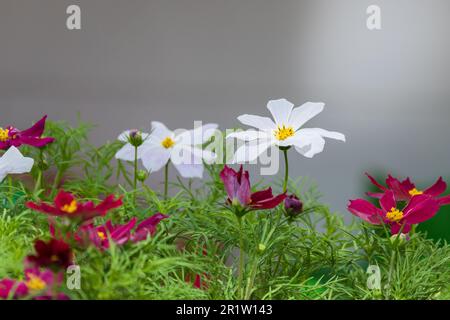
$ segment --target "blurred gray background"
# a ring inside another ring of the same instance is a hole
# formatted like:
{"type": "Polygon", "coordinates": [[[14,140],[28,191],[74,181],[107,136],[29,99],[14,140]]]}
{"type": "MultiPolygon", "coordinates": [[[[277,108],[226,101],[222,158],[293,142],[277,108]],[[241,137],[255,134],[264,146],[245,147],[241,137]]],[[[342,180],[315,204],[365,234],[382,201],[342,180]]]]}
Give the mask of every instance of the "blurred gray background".
{"type": "Polygon", "coordinates": [[[219,123],[222,129],[237,126],[236,116],[245,113],[265,115],[267,100],[284,97],[298,105],[308,101],[323,101],[327,104],[324,112],[307,125],[344,132],[349,140],[345,144],[329,141],[324,152],[311,160],[291,154],[291,176],[306,175],[317,181],[326,201],[335,209],[344,211],[348,199],[363,195],[361,181],[366,170],[381,169],[426,180],[447,174],[449,165],[450,40],[449,31],[450,2],[446,0],[371,0],[82,0],[2,0],[0,6],[0,125],[13,124],[23,129],[44,114],[55,120],[75,120],[79,111],[83,119],[99,125],[91,138],[96,144],[115,139],[122,130],[129,128],[149,128],[151,120],[162,121],[172,128],[191,128],[194,120],[219,123]],[[82,31],[66,30],[66,7],[71,4],[80,4],[82,12],[82,31]],[[382,31],[369,31],[366,27],[366,8],[371,4],[380,5],[382,12],[382,31]]]}

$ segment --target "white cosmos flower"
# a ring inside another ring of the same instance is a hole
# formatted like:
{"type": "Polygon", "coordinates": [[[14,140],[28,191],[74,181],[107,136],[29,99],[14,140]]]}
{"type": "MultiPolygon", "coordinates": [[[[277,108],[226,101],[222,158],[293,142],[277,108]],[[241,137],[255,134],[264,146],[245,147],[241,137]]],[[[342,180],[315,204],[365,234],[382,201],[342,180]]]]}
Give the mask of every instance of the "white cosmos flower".
{"type": "Polygon", "coordinates": [[[19,150],[15,146],[11,146],[4,154],[0,159],[0,181],[1,183],[8,174],[19,174],[26,173],[30,172],[32,168],[34,163],[33,159],[28,157],[24,157],[19,150]]]}
{"type": "Polygon", "coordinates": [[[176,132],[170,131],[162,122],[152,122],[152,132],[146,140],[142,147],[141,159],[145,168],[150,172],[154,172],[158,171],[166,165],[170,160],[183,178],[191,178],[196,177],[201,178],[203,174],[203,160],[208,163],[216,159],[216,154],[207,150],[202,150],[202,145],[210,139],[213,135],[218,126],[217,124],[207,124],[192,130],[176,130],[176,132]]]}
{"type": "Polygon", "coordinates": [[[245,114],[238,117],[239,121],[244,124],[256,128],[257,130],[250,129],[246,131],[236,132],[228,135],[227,138],[235,138],[247,142],[238,149],[234,156],[233,162],[241,163],[254,161],[271,146],[288,147],[293,146],[299,153],[306,157],[311,158],[315,155],[323,151],[325,143],[325,138],[329,138],[338,140],[345,141],[345,136],[337,132],[333,132],[318,128],[301,128],[305,123],[323,111],[324,103],[318,103],[308,102],[299,107],[295,108],[293,104],[285,99],[274,100],[269,101],[267,106],[273,117],[274,121],[267,117],[245,114]]]}

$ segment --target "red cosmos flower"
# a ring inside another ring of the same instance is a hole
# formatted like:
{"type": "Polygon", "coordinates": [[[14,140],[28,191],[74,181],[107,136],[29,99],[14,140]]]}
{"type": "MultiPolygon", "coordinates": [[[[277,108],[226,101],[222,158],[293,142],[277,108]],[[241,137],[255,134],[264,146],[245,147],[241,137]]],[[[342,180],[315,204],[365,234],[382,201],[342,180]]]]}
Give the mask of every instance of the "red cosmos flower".
{"type": "Polygon", "coordinates": [[[18,147],[22,145],[22,144],[29,145],[36,147],[42,147],[54,141],[54,138],[48,137],[42,137],[45,127],[45,123],[47,116],[45,116],[37,122],[31,127],[28,129],[21,131],[15,127],[9,126],[4,129],[0,127],[0,149],[7,149],[12,146],[18,147]]]}
{"type": "Polygon", "coordinates": [[[111,195],[104,199],[100,204],[96,205],[91,201],[83,203],[78,202],[72,194],[64,191],[60,191],[54,200],[54,205],[52,205],[42,202],[41,203],[27,202],[26,206],[31,209],[53,216],[61,216],[69,218],[78,219],[85,221],[90,220],[97,216],[104,216],[109,210],[122,206],[122,198],[115,199],[113,195],[111,195]]]}
{"type": "Polygon", "coordinates": [[[286,197],[285,193],[275,196],[272,194],[272,190],[271,188],[253,193],[251,193],[251,189],[248,171],[243,171],[242,165],[240,166],[240,170],[237,172],[225,165],[224,169],[220,172],[220,177],[224,184],[228,196],[227,203],[232,206],[239,209],[241,215],[250,210],[270,209],[279,205],[286,197]]]}
{"type": "Polygon", "coordinates": [[[69,245],[63,241],[55,239],[52,239],[47,242],[41,240],[37,240],[34,245],[36,255],[31,255],[27,256],[25,262],[28,267],[45,268],[49,268],[53,270],[65,269],[72,264],[73,258],[73,254],[71,249],[69,245]]]}
{"type": "Polygon", "coordinates": [[[450,195],[439,198],[439,196],[445,192],[447,185],[441,177],[430,187],[422,191],[417,189],[414,183],[411,182],[409,178],[404,179],[406,180],[401,181],[389,175],[386,181],[386,187],[377,182],[375,178],[370,175],[366,173],[372,184],[378,187],[383,193],[377,193],[367,192],[368,195],[375,198],[380,199],[387,190],[392,190],[397,201],[408,201],[414,196],[424,194],[429,196],[435,198],[441,206],[444,205],[450,204],[450,195]]]}
{"type": "Polygon", "coordinates": [[[28,289],[24,282],[19,281],[7,278],[0,280],[0,299],[8,299],[10,298],[15,299],[19,299],[24,297],[28,295],[28,289]]]}
{"type": "Polygon", "coordinates": [[[64,275],[62,272],[54,273],[53,271],[46,269],[42,271],[38,268],[30,268],[25,270],[25,274],[26,280],[24,283],[28,290],[29,294],[33,295],[35,300],[50,300],[54,299],[61,300],[65,300],[69,299],[66,295],[62,293],[58,293],[58,291],[62,285],[64,280],[64,275]]]}
{"type": "Polygon", "coordinates": [[[75,237],[77,241],[83,245],[92,244],[101,250],[110,248],[110,240],[114,242],[117,245],[122,245],[130,241],[135,243],[146,239],[150,236],[153,236],[156,231],[157,226],[161,220],[168,218],[168,216],[158,213],[142,221],[133,233],[132,231],[136,224],[137,220],[136,218],[132,218],[128,223],[124,224],[113,225],[111,221],[108,221],[103,225],[98,226],[88,225],[81,227],[78,233],[75,237]]]}
{"type": "Polygon", "coordinates": [[[413,196],[404,209],[398,209],[393,190],[388,190],[379,200],[381,210],[366,200],[361,199],[351,200],[348,209],[354,215],[372,224],[377,225],[384,223],[390,225],[392,234],[398,234],[400,230],[404,233],[408,233],[411,229],[411,225],[423,222],[433,217],[439,211],[439,204],[436,200],[425,194],[413,196]]]}

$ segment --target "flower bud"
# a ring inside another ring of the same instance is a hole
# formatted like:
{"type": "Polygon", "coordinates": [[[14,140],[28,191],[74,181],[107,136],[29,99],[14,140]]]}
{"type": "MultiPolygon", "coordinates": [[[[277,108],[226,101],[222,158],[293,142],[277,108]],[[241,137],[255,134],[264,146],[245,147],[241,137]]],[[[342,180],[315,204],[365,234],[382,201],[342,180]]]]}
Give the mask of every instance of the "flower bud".
{"type": "Polygon", "coordinates": [[[128,139],[129,143],[133,146],[138,147],[142,145],[143,144],[143,140],[141,132],[137,130],[131,130],[128,139]]]}
{"type": "Polygon", "coordinates": [[[285,198],[284,203],[285,211],[287,216],[293,218],[297,216],[303,212],[303,203],[296,195],[292,194],[285,198]]]}
{"type": "Polygon", "coordinates": [[[263,252],[266,250],[266,245],[262,243],[259,243],[258,246],[258,252],[262,253],[263,252]]]}
{"type": "Polygon", "coordinates": [[[139,170],[137,173],[137,179],[138,181],[143,182],[147,179],[148,175],[148,172],[144,170],[139,170]]]}

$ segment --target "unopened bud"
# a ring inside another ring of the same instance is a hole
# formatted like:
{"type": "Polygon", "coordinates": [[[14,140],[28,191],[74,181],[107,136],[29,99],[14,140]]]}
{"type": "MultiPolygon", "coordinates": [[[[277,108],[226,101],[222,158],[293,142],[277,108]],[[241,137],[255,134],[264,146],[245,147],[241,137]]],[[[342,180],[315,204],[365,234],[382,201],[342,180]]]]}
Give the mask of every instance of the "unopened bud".
{"type": "Polygon", "coordinates": [[[297,216],[303,212],[303,203],[296,195],[292,194],[285,198],[284,204],[285,210],[287,216],[292,218],[297,216]]]}

